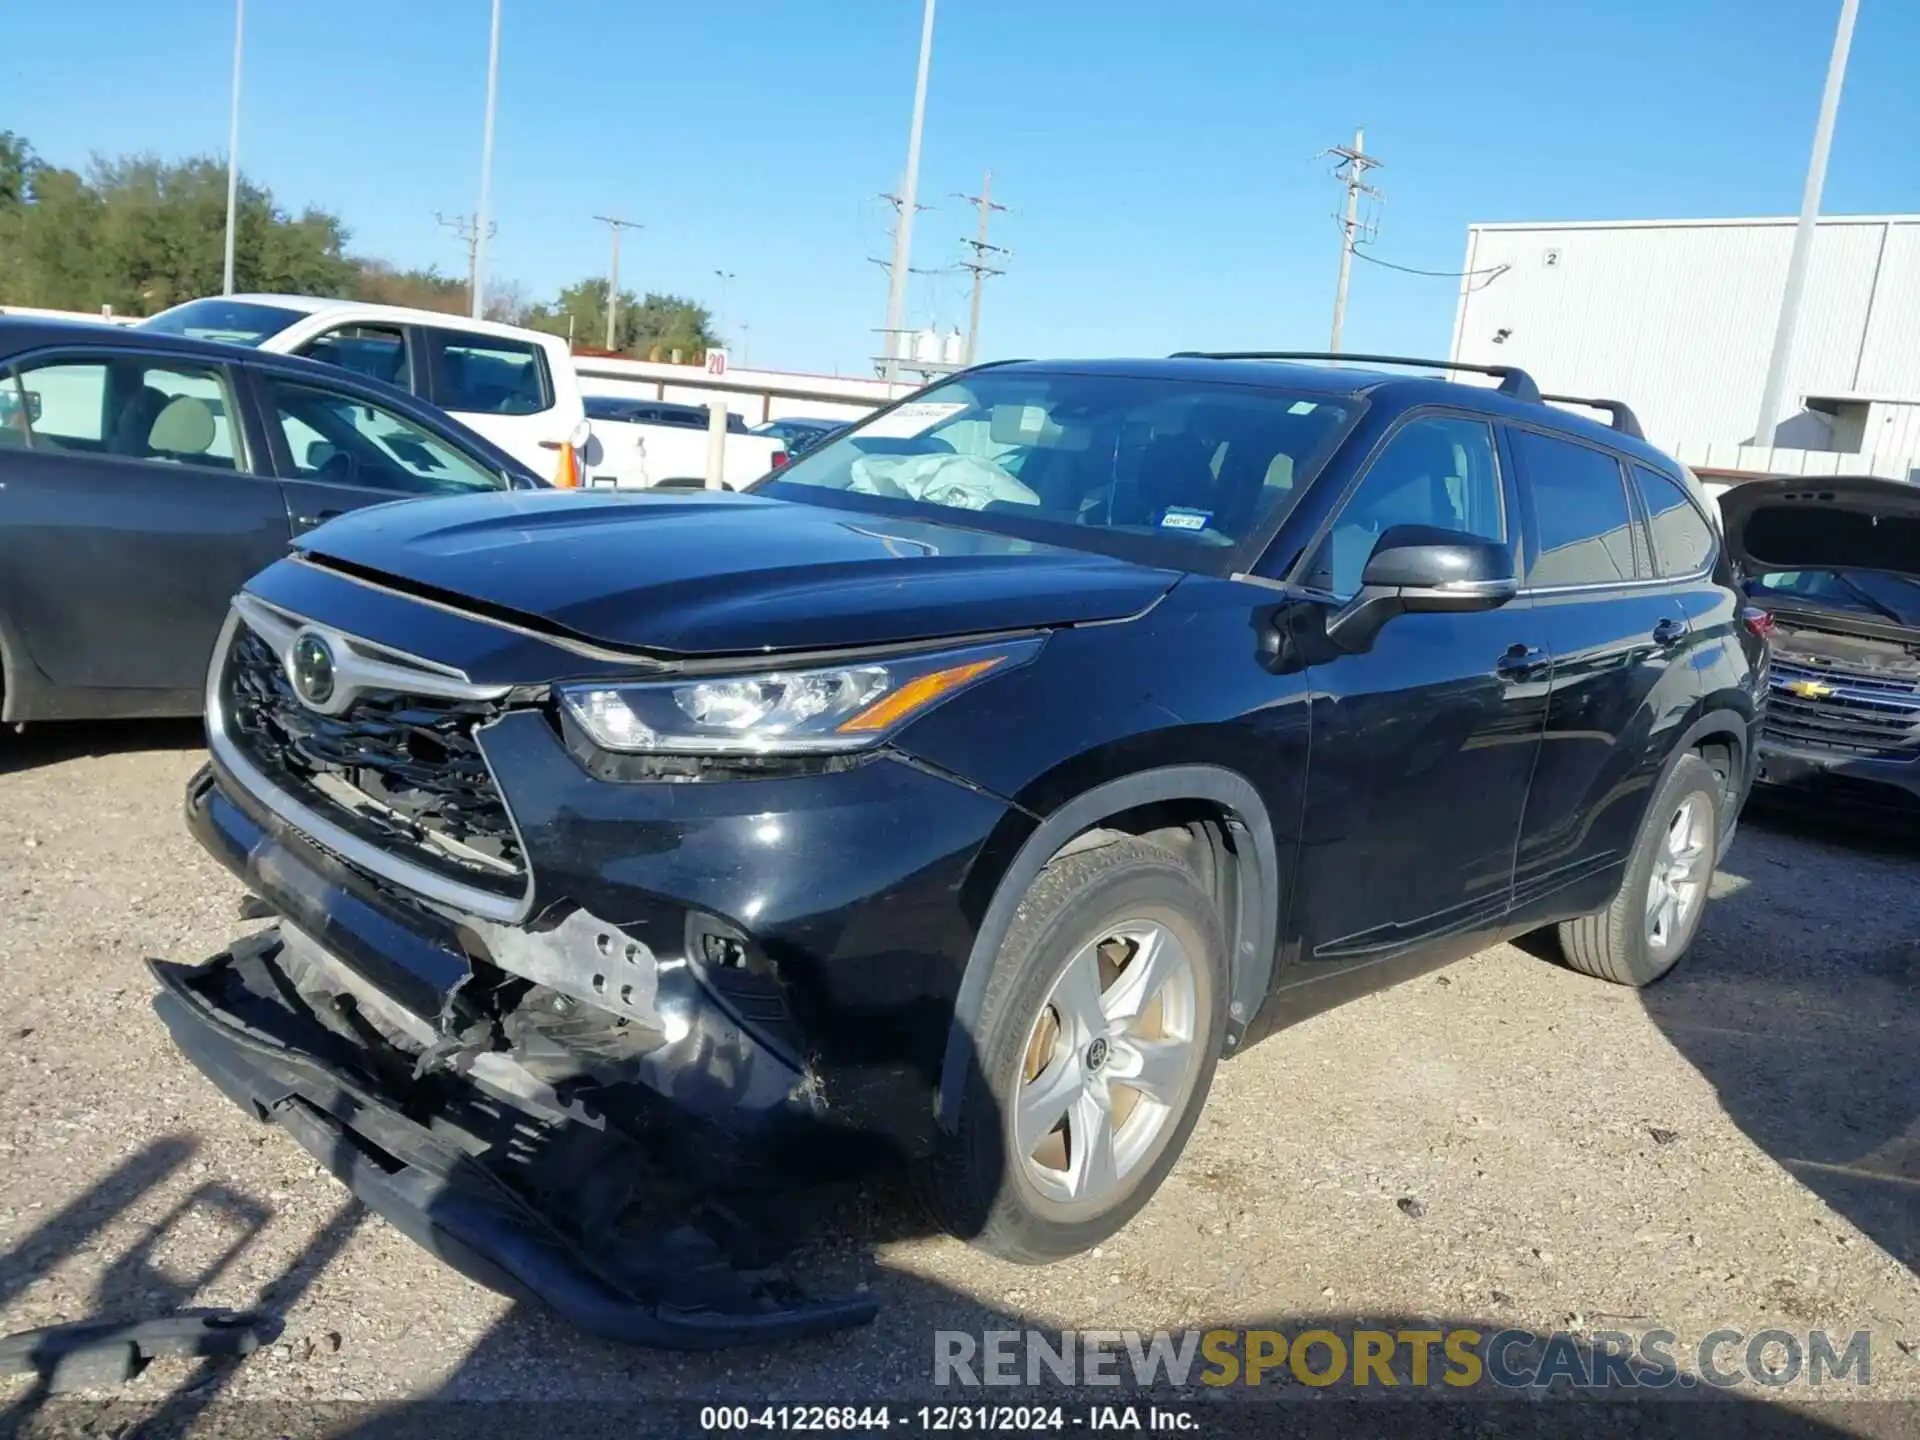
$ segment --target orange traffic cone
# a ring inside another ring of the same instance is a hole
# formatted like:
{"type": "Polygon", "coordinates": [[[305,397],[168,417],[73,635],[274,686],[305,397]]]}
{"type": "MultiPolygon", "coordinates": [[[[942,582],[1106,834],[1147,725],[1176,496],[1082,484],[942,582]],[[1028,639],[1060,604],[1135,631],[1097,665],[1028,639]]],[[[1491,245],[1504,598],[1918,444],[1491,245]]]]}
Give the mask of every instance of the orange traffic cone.
{"type": "Polygon", "coordinates": [[[578,488],[579,483],[578,465],[575,448],[570,444],[563,443],[559,447],[559,459],[553,483],[555,487],[565,489],[578,488]]]}

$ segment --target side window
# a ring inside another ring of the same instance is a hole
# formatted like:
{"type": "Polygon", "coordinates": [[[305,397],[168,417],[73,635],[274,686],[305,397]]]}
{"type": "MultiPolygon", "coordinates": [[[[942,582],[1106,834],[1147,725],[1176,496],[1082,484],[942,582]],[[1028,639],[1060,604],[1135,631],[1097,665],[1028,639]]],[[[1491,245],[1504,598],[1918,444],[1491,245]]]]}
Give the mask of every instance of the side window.
{"type": "Polygon", "coordinates": [[[1363,570],[1381,534],[1393,526],[1412,524],[1455,530],[1502,542],[1509,538],[1491,426],[1482,420],[1438,416],[1413,420],[1393,435],[1342,507],[1316,559],[1308,582],[1345,600],[1359,592],[1363,570]]]}
{"type": "Polygon", "coordinates": [[[1661,576],[1693,575],[1705,567],[1717,544],[1711,526],[1691,501],[1682,487],[1670,477],[1635,464],[1632,473],[1647,514],[1654,544],[1656,567],[1661,576]]]}
{"type": "Polygon", "coordinates": [[[29,422],[37,417],[29,405],[16,376],[10,372],[0,376],[0,449],[25,448],[29,445],[29,422]]]}
{"type": "Polygon", "coordinates": [[[463,493],[505,488],[503,478],[444,439],[399,414],[351,395],[273,379],[266,384],[272,416],[286,441],[294,475],[316,481],[413,494],[463,493]]]}
{"type": "Polygon", "coordinates": [[[436,402],[444,409],[457,412],[500,415],[530,415],[549,409],[553,403],[542,350],[534,343],[445,331],[430,331],[438,370],[436,402]]]}
{"type": "Polygon", "coordinates": [[[233,470],[237,468],[232,401],[223,375],[217,369],[129,356],[106,359],[66,359],[22,367],[18,374],[22,408],[35,448],[144,460],[162,464],[233,470]]]}
{"type": "Polygon", "coordinates": [[[300,353],[310,358],[405,389],[412,389],[411,376],[404,333],[399,327],[367,324],[349,324],[327,331],[308,343],[300,353]]]}
{"type": "Polygon", "coordinates": [[[1536,432],[1516,429],[1509,432],[1522,480],[1531,487],[1539,534],[1539,549],[1529,569],[1528,582],[1538,587],[1631,581],[1637,577],[1632,522],[1619,462],[1608,453],[1536,432]]]}

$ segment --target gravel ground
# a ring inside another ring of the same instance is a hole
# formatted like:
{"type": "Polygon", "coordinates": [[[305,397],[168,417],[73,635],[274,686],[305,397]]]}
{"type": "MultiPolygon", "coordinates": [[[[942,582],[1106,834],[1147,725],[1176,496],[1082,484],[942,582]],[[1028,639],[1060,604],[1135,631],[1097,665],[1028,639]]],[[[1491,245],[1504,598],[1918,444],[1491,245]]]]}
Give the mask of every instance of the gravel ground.
{"type": "MultiPolygon", "coordinates": [[[[1874,1396],[1920,1400],[1920,886],[1920,842],[1874,841],[1751,816],[1724,870],[1694,954],[1676,976],[1643,995],[1583,978],[1508,945],[1304,1024],[1223,1067],[1193,1143],[1162,1193],[1132,1226],[1093,1255],[1039,1271],[1006,1266],[926,1232],[893,1185],[872,1185],[841,1211],[808,1260],[817,1286],[869,1286],[884,1308],[872,1329],[764,1353],[667,1357],[596,1343],[462,1280],[357,1207],[289,1139],[244,1117],[177,1057],[149,1009],[144,957],[200,958],[253,927],[236,919],[240,888],[186,838],[177,812],[183,783],[201,760],[193,726],[48,727],[0,744],[0,1332],[97,1315],[131,1317],[181,1305],[262,1306],[285,1318],[281,1342],[211,1375],[163,1360],[126,1388],[129,1398],[159,1400],[186,1383],[228,1399],[839,1397],[928,1395],[934,1329],[1185,1327],[1450,1317],[1538,1331],[1672,1328],[1685,1344],[1717,1328],[1871,1331],[1874,1396]]],[[[23,1382],[0,1382],[0,1406],[21,1397],[23,1382]]]]}

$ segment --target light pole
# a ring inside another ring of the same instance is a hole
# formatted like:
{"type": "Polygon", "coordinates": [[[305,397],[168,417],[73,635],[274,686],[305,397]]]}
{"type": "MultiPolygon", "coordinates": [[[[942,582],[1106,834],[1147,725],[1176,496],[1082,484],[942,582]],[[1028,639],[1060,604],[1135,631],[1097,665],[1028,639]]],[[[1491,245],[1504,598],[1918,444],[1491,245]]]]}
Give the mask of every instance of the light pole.
{"type": "Polygon", "coordinates": [[[889,288],[883,341],[885,345],[883,375],[890,382],[898,379],[897,337],[903,326],[909,270],[912,225],[915,212],[919,164],[934,25],[936,0],[924,0],[923,21],[906,167],[900,198],[900,210],[895,228],[892,258],[889,268],[889,288]]]}
{"type": "Polygon", "coordinates": [[[235,287],[235,262],[237,219],[237,189],[238,179],[237,150],[239,129],[244,20],[244,0],[236,0],[236,21],[231,85],[226,214],[223,271],[223,295],[233,295],[235,287]]]}
{"type": "Polygon", "coordinates": [[[721,342],[725,345],[725,323],[727,307],[728,284],[736,277],[735,273],[717,269],[713,272],[720,281],[720,298],[719,311],[716,317],[716,330],[720,332],[721,342]]]}
{"type": "Polygon", "coordinates": [[[1831,55],[1778,320],[1754,439],[1756,444],[1772,447],[1776,430],[1784,416],[1786,382],[1808,263],[1821,200],[1828,157],[1859,1],[1843,0],[1831,55]]]}
{"type": "Polygon", "coordinates": [[[477,319],[483,316],[487,242],[489,237],[490,187],[492,158],[494,142],[502,0],[492,0],[487,87],[479,200],[474,222],[476,239],[472,265],[473,277],[470,296],[472,317],[477,319]]]}

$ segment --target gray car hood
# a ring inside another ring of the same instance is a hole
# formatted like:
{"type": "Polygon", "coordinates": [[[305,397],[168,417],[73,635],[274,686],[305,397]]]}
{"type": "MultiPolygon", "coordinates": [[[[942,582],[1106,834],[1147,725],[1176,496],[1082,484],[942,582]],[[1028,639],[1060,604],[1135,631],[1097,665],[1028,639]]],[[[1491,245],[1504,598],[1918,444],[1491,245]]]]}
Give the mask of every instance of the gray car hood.
{"type": "Polygon", "coordinates": [[[1719,497],[1730,553],[1749,577],[1781,571],[1866,569],[1890,571],[1920,578],[1920,485],[1872,476],[1778,478],[1735,485],[1719,497]]]}

